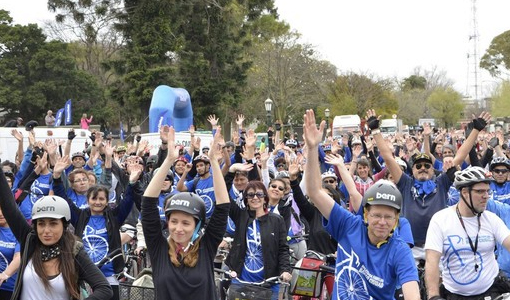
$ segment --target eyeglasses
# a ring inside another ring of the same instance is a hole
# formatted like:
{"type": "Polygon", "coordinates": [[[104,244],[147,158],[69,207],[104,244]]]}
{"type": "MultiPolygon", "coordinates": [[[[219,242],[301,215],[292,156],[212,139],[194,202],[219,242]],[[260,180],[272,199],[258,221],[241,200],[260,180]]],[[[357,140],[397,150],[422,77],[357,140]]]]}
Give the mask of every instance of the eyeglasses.
{"type": "Polygon", "coordinates": [[[373,214],[369,213],[369,216],[375,220],[376,221],[384,220],[387,221],[395,221],[396,217],[395,216],[385,215],[377,214],[373,214]]]}
{"type": "Polygon", "coordinates": [[[488,194],[490,197],[493,193],[494,192],[490,189],[472,189],[470,190],[481,196],[486,195],[484,194],[488,194]]]}
{"type": "Polygon", "coordinates": [[[256,197],[260,199],[264,198],[266,195],[262,192],[258,192],[254,193],[247,193],[246,196],[247,199],[252,199],[256,197]]]}
{"type": "Polygon", "coordinates": [[[169,177],[167,177],[163,180],[166,181],[173,181],[173,178],[169,177]]]}
{"type": "Polygon", "coordinates": [[[286,189],[283,187],[279,186],[275,184],[271,184],[270,186],[271,188],[276,189],[276,187],[279,191],[283,191],[286,189]]]}
{"type": "Polygon", "coordinates": [[[431,168],[431,164],[427,163],[419,163],[415,164],[416,169],[418,169],[418,170],[422,168],[423,167],[425,167],[426,170],[427,168],[427,170],[431,168]]]}
{"type": "Polygon", "coordinates": [[[85,178],[81,179],[77,179],[72,182],[75,183],[88,182],[89,180],[88,178],[85,178]]]}
{"type": "Polygon", "coordinates": [[[288,147],[292,149],[295,149],[297,147],[293,145],[289,145],[288,147]]]}
{"type": "Polygon", "coordinates": [[[278,166],[277,164],[277,168],[284,168],[287,166],[283,164],[279,164],[278,166]]]}
{"type": "Polygon", "coordinates": [[[322,181],[324,182],[323,183],[329,184],[333,184],[337,181],[333,179],[326,179],[322,181]]]}
{"type": "Polygon", "coordinates": [[[507,169],[495,169],[491,172],[498,174],[505,174],[509,172],[509,170],[507,169]]]}

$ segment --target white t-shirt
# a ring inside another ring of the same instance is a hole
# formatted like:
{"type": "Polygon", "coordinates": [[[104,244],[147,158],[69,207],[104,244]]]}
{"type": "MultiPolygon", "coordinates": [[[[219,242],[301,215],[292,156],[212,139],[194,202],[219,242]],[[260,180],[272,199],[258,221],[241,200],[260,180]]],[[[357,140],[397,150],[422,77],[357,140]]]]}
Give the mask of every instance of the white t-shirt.
{"type": "Polygon", "coordinates": [[[477,217],[462,217],[466,230],[462,226],[456,212],[456,205],[437,212],[431,219],[426,238],[425,249],[441,252],[442,276],[443,283],[447,290],[453,293],[465,296],[480,294],[490,288],[499,271],[494,252],[496,243],[501,244],[510,235],[510,231],[500,218],[491,212],[485,210],[480,217],[481,228],[478,237],[478,244],[476,254],[476,262],[479,271],[475,271],[475,256],[469,242],[466,232],[467,231],[474,247],[478,229],[477,217]]]}
{"type": "Polygon", "coordinates": [[[23,276],[23,285],[20,300],[31,300],[35,299],[42,300],[67,300],[71,299],[70,295],[66,289],[63,277],[61,273],[56,277],[50,280],[50,288],[46,290],[40,278],[35,271],[31,259],[30,259],[25,269],[23,276]]]}

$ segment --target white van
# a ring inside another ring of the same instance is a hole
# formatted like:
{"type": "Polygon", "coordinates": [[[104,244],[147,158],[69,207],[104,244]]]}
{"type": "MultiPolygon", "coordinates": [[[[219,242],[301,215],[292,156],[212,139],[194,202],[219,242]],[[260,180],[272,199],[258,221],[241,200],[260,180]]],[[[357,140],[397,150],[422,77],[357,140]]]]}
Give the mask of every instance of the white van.
{"type": "Polygon", "coordinates": [[[334,139],[338,139],[349,132],[360,132],[361,118],[357,115],[341,115],[339,116],[335,116],[333,120],[332,127],[332,136],[334,139]]]}

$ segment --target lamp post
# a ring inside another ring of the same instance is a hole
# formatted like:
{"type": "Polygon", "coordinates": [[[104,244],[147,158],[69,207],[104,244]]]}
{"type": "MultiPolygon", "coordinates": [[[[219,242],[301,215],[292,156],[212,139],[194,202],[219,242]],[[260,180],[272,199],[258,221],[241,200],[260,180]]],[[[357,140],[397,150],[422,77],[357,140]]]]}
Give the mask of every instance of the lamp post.
{"type": "Polygon", "coordinates": [[[273,101],[269,98],[267,98],[264,103],[266,112],[267,121],[267,126],[270,127],[272,122],[271,117],[273,101]]]}
{"type": "Polygon", "coordinates": [[[330,112],[329,108],[326,108],[324,112],[326,119],[326,136],[328,136],[329,132],[329,122],[330,112]]]}

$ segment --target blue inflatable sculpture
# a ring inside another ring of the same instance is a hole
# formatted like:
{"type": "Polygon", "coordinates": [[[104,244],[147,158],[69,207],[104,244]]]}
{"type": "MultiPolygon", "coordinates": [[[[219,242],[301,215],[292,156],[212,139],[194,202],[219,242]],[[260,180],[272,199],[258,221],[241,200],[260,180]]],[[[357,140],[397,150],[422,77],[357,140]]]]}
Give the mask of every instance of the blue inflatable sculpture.
{"type": "Polygon", "coordinates": [[[173,126],[177,132],[182,131],[187,131],[193,123],[193,112],[189,93],[184,88],[174,88],[164,85],[160,85],[154,90],[149,112],[149,133],[159,132],[160,126],[166,125],[173,126]]]}

